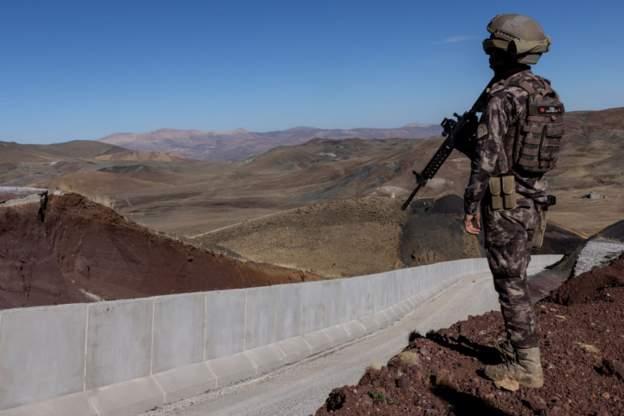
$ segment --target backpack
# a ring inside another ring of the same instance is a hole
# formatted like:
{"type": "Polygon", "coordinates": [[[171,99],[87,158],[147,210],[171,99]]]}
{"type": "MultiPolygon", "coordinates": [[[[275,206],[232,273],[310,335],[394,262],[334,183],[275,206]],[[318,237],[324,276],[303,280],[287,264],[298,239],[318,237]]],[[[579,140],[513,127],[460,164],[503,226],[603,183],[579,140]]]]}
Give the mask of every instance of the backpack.
{"type": "Polygon", "coordinates": [[[523,80],[514,86],[524,89],[528,94],[526,118],[520,122],[516,132],[513,151],[513,168],[527,173],[541,175],[555,168],[561,148],[561,142],[564,132],[563,116],[565,111],[564,106],[556,92],[550,86],[550,82],[541,78],[536,77],[530,80],[523,80]]]}

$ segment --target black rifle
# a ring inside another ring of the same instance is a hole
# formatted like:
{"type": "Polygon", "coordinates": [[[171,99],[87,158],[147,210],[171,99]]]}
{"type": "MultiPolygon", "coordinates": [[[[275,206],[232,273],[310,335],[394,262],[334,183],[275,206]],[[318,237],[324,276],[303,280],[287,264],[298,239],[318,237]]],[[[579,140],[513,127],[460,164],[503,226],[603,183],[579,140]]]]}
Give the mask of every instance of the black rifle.
{"type": "Polygon", "coordinates": [[[477,113],[481,112],[486,104],[488,95],[488,89],[496,80],[492,79],[470,109],[461,116],[456,113],[453,116],[457,119],[446,118],[442,121],[441,125],[443,129],[442,136],[446,138],[421,173],[414,171],[412,172],[416,178],[417,185],[402,206],[402,211],[407,208],[417,193],[428,181],[434,177],[437,172],[455,148],[466,154],[471,152],[469,144],[470,140],[476,133],[478,122],[477,113]]]}

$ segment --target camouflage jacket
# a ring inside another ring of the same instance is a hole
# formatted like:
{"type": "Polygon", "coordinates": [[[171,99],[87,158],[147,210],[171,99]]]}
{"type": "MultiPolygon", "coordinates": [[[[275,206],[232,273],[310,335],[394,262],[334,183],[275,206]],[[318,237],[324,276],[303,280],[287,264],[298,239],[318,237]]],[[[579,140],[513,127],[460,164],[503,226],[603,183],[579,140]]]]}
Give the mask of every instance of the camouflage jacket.
{"type": "Polygon", "coordinates": [[[517,86],[526,82],[533,83],[547,83],[548,81],[534,74],[528,69],[514,74],[493,84],[488,93],[489,99],[480,119],[475,142],[475,147],[471,161],[471,172],[469,182],[465,190],[464,199],[465,214],[473,214],[477,212],[487,191],[489,178],[493,175],[500,175],[512,172],[516,179],[516,191],[522,196],[530,198],[538,202],[546,200],[546,183],[541,177],[534,177],[524,176],[512,170],[513,161],[510,149],[512,149],[516,131],[524,121],[526,117],[528,94],[526,90],[517,86]]]}

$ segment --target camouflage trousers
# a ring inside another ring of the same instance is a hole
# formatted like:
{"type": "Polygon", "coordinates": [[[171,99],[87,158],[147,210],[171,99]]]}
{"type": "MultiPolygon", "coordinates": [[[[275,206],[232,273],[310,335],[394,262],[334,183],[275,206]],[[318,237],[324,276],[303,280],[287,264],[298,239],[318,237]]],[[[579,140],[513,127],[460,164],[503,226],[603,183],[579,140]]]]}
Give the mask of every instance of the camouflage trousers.
{"type": "Polygon", "coordinates": [[[494,278],[494,285],[498,295],[505,326],[507,337],[516,348],[530,348],[538,346],[538,336],[534,312],[529,297],[526,271],[530,260],[530,252],[534,233],[539,221],[539,213],[531,199],[519,198],[517,207],[513,209],[493,211],[487,203],[482,207],[485,244],[489,266],[494,278]]]}

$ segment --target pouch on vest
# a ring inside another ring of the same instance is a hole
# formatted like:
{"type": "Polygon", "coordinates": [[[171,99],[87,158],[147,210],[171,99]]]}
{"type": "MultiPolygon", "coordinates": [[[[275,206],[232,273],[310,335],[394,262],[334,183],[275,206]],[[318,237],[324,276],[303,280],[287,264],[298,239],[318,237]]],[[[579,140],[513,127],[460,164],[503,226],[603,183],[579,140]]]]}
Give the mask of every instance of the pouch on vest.
{"type": "Polygon", "coordinates": [[[516,208],[517,204],[517,198],[515,186],[515,177],[512,175],[506,175],[502,176],[492,176],[489,181],[489,189],[491,197],[491,206],[493,210],[512,209],[516,208]]]}
{"type": "Polygon", "coordinates": [[[548,91],[541,90],[537,93],[530,94],[528,100],[527,117],[520,130],[515,144],[514,155],[515,165],[527,173],[543,174],[555,168],[561,148],[561,142],[564,132],[563,121],[564,107],[557,96],[552,90],[548,91]]]}
{"type": "Polygon", "coordinates": [[[502,189],[503,199],[503,205],[505,209],[512,209],[516,208],[517,198],[515,188],[515,177],[512,175],[507,175],[505,176],[501,176],[502,189]]]}
{"type": "Polygon", "coordinates": [[[493,176],[489,180],[489,190],[491,198],[491,208],[494,210],[499,210],[503,209],[503,199],[501,194],[502,192],[502,188],[501,184],[500,177],[493,176]]]}

